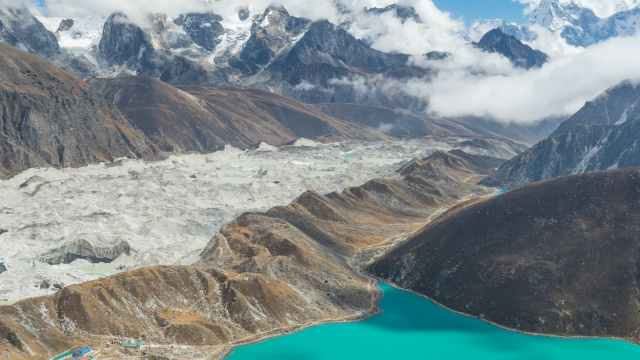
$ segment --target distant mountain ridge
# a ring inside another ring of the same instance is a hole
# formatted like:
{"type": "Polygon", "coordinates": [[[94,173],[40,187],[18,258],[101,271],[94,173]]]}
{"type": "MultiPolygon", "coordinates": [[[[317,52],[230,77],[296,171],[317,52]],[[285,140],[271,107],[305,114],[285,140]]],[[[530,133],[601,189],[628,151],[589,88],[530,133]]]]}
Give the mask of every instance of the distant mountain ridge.
{"type": "Polygon", "coordinates": [[[510,189],[533,182],[570,174],[627,167],[640,166],[640,103],[640,85],[627,81],[609,89],[589,103],[569,119],[561,124],[552,135],[506,163],[495,172],[481,182],[482,185],[510,189]]]}
{"type": "Polygon", "coordinates": [[[618,8],[618,12],[606,18],[600,18],[590,9],[576,1],[564,2],[557,0],[543,0],[536,7],[523,25],[512,24],[502,20],[486,20],[476,25],[472,31],[483,33],[494,28],[499,28],[505,33],[514,36],[522,41],[531,42],[537,39],[538,35],[535,30],[538,26],[549,31],[553,34],[565,39],[567,43],[574,46],[587,47],[614,37],[625,37],[635,35],[640,27],[640,7],[629,8],[625,6],[618,8]]]}
{"type": "Polygon", "coordinates": [[[196,152],[208,152],[218,150],[227,145],[245,148],[264,142],[274,145],[282,145],[300,138],[342,140],[353,139],[373,141],[390,139],[389,137],[371,128],[344,122],[319,112],[304,104],[266,91],[231,88],[211,88],[196,86],[188,86],[177,88],[150,77],[124,77],[113,79],[92,79],[88,81],[94,90],[106,99],[108,103],[116,107],[162,151],[196,152]]]}

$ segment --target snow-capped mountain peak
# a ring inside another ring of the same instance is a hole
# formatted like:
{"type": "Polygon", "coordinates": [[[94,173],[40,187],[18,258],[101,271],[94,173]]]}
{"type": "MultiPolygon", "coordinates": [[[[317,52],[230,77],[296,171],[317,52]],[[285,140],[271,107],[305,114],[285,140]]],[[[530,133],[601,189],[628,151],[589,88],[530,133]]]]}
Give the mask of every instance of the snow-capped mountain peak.
{"type": "Polygon", "coordinates": [[[501,28],[505,33],[516,36],[520,41],[533,42],[538,38],[537,28],[548,29],[552,35],[563,38],[570,45],[580,47],[587,47],[614,37],[623,37],[635,35],[640,27],[640,7],[636,6],[631,8],[626,2],[622,1],[616,6],[616,12],[608,17],[601,17],[590,7],[579,1],[543,0],[530,14],[526,23],[522,25],[514,25],[498,20],[490,20],[474,25],[469,32],[469,39],[474,40],[481,31],[489,30],[488,27],[492,26],[501,28]]]}

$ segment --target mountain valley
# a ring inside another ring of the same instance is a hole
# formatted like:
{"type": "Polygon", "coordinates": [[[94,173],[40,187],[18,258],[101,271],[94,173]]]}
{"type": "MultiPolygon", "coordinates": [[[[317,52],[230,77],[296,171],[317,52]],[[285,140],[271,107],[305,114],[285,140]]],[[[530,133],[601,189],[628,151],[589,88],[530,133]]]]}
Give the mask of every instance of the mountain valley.
{"type": "MultiPolygon", "coordinates": [[[[430,0],[236,3],[230,0],[165,2],[0,1],[0,358],[223,359],[235,348],[334,322],[365,321],[379,336],[420,343],[402,353],[406,358],[536,357],[524,344],[535,334],[553,359],[612,349],[611,358],[640,354],[640,72],[634,62],[638,52],[640,5],[636,1],[544,0],[510,2],[522,9],[522,24],[471,16],[471,5],[459,19],[430,0]],[[547,349],[547,336],[568,337],[547,349]],[[452,311],[475,319],[454,320],[452,311]],[[414,302],[426,308],[398,308],[414,302]]],[[[308,357],[293,346],[289,352],[255,352],[265,359],[308,357]]],[[[321,346],[352,359],[347,351],[319,337],[310,346],[321,346]]],[[[355,349],[397,346],[346,340],[355,349]]]]}

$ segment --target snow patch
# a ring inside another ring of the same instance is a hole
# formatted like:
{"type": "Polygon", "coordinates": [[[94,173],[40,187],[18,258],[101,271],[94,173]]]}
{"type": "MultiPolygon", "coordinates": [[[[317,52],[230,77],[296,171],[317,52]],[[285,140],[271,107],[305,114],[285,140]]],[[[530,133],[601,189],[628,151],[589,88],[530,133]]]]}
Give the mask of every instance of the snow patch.
{"type": "Polygon", "coordinates": [[[640,100],[639,98],[634,104],[626,108],[624,112],[622,114],[620,118],[615,124],[616,125],[620,125],[626,123],[628,119],[628,114],[629,110],[633,110],[640,100]]]}

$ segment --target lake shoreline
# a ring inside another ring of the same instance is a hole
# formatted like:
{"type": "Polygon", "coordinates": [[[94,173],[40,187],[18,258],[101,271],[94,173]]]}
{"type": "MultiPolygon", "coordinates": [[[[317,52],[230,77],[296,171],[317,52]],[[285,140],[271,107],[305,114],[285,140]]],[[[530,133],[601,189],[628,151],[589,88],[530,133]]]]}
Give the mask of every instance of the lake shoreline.
{"type": "Polygon", "coordinates": [[[490,321],[490,320],[452,309],[446,306],[423,294],[407,289],[398,286],[384,279],[377,278],[370,275],[367,275],[377,280],[380,284],[384,284],[398,290],[407,292],[428,300],[439,307],[444,309],[452,313],[479,320],[506,331],[531,336],[549,338],[572,339],[587,339],[596,340],[603,339],[624,341],[633,345],[640,345],[640,343],[627,338],[612,337],[604,336],[591,336],[554,334],[550,334],[529,332],[522,330],[515,329],[490,321]]]}
{"type": "Polygon", "coordinates": [[[380,287],[380,282],[371,276],[367,276],[370,280],[369,286],[375,289],[371,302],[371,306],[369,310],[361,314],[346,318],[323,321],[317,321],[309,323],[297,325],[288,328],[280,329],[275,329],[268,333],[258,334],[253,338],[246,338],[234,343],[224,345],[219,352],[213,355],[212,359],[221,360],[230,356],[236,348],[252,345],[267,340],[284,336],[299,332],[312,327],[330,324],[349,323],[361,322],[366,320],[383,312],[379,305],[384,295],[383,291],[380,287]]]}

